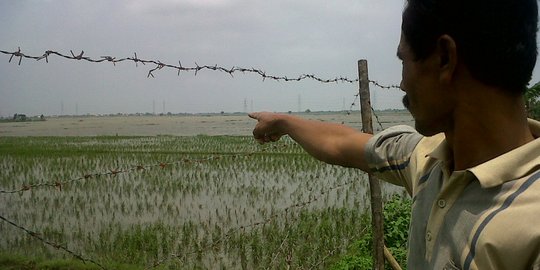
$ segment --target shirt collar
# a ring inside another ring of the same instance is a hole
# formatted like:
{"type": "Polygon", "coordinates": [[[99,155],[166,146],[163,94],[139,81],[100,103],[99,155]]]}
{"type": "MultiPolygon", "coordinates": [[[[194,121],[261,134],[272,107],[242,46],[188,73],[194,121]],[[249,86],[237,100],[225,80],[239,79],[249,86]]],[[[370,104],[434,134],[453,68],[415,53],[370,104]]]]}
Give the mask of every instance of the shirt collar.
{"type": "Polygon", "coordinates": [[[521,146],[493,159],[469,169],[479,180],[482,187],[485,188],[495,187],[509,181],[521,178],[532,172],[536,168],[540,165],[540,122],[529,119],[529,126],[533,135],[536,139],[531,142],[521,146]]]}
{"type": "MultiPolygon", "coordinates": [[[[531,131],[536,139],[531,142],[521,146],[495,158],[467,170],[474,174],[483,188],[488,188],[497,186],[509,181],[521,178],[540,166],[540,122],[529,119],[528,121],[531,131]]],[[[447,165],[453,158],[451,153],[448,148],[445,138],[428,156],[440,160],[447,165]]]]}

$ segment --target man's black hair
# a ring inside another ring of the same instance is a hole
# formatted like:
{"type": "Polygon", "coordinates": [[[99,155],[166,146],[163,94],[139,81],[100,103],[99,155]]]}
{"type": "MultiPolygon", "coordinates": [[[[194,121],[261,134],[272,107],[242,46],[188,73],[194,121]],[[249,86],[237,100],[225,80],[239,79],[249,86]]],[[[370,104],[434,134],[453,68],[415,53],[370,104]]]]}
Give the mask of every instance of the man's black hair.
{"type": "Polygon", "coordinates": [[[470,71],[473,77],[486,84],[499,87],[517,94],[522,94],[531,78],[537,56],[537,47],[536,38],[538,19],[538,9],[537,0],[407,0],[407,5],[403,13],[402,32],[417,61],[428,57],[434,50],[438,38],[442,35],[447,34],[455,40],[457,46],[458,54],[470,71]]]}

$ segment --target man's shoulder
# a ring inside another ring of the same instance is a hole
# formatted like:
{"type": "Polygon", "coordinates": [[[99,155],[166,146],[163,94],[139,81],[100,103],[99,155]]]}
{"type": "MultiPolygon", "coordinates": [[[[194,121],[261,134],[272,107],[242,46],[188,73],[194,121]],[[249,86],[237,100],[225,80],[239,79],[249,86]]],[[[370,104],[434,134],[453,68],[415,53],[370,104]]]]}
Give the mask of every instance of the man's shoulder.
{"type": "Polygon", "coordinates": [[[390,127],[374,135],[368,142],[366,149],[368,155],[373,153],[379,155],[385,159],[383,156],[388,156],[390,159],[401,158],[403,157],[396,157],[395,154],[404,155],[402,154],[409,155],[405,153],[407,152],[411,153],[423,136],[417,132],[414,128],[404,125],[399,125],[390,127]]]}
{"type": "Polygon", "coordinates": [[[435,135],[427,137],[424,136],[418,143],[414,151],[412,156],[420,160],[428,159],[437,149],[444,150],[444,147],[442,147],[446,142],[444,133],[440,133],[435,135]]]}

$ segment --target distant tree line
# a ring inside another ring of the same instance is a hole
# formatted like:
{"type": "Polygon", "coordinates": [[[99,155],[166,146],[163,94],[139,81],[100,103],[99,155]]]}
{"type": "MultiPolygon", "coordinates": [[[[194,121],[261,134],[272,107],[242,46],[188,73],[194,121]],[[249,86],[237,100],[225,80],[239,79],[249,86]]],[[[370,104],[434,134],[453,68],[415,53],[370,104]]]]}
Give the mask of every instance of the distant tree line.
{"type": "Polygon", "coordinates": [[[528,114],[529,117],[538,120],[540,120],[540,82],[537,82],[536,84],[529,88],[528,89],[525,94],[525,101],[528,114]]]}
{"type": "Polygon", "coordinates": [[[36,121],[44,121],[46,120],[44,115],[42,114],[39,116],[28,117],[26,114],[23,114],[15,113],[12,118],[1,119],[1,122],[17,122],[36,121]]]}

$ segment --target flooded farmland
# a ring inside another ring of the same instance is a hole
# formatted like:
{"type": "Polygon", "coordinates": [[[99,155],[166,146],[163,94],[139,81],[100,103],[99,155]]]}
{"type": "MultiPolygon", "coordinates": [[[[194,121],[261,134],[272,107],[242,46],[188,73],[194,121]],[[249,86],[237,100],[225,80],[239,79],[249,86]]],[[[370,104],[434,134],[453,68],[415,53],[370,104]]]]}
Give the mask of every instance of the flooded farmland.
{"type": "MultiPolygon", "coordinates": [[[[113,136],[117,135],[134,136],[148,136],[165,135],[184,136],[207,135],[229,135],[250,136],[255,122],[244,114],[236,114],[187,115],[141,116],[84,116],[62,117],[51,117],[44,121],[22,122],[0,122],[0,136],[113,136]]],[[[342,112],[337,113],[317,112],[296,114],[302,117],[318,120],[345,124],[361,130],[361,118],[359,112],[354,111],[350,113],[342,112]]],[[[408,112],[400,111],[385,111],[376,113],[379,119],[373,119],[374,130],[381,130],[381,124],[384,128],[399,124],[413,125],[413,120],[408,112]]]]}
{"type": "MultiPolygon", "coordinates": [[[[369,221],[365,213],[369,203],[366,175],[358,170],[324,164],[310,157],[290,139],[285,138],[274,144],[259,145],[249,136],[255,123],[245,115],[196,116],[52,118],[42,122],[0,123],[0,204],[2,216],[49,241],[110,268],[117,264],[128,264],[150,269],[239,269],[328,268],[332,257],[345,252],[349,244],[364,233],[369,221]]],[[[73,257],[63,250],[52,247],[5,222],[0,222],[0,249],[5,253],[56,258],[73,257]]],[[[309,118],[342,123],[360,128],[360,115],[331,114],[305,114],[309,118]]],[[[386,112],[377,114],[383,127],[402,123],[411,124],[413,120],[405,113],[386,112]]],[[[384,184],[384,197],[404,193],[404,189],[384,184]]]]}

